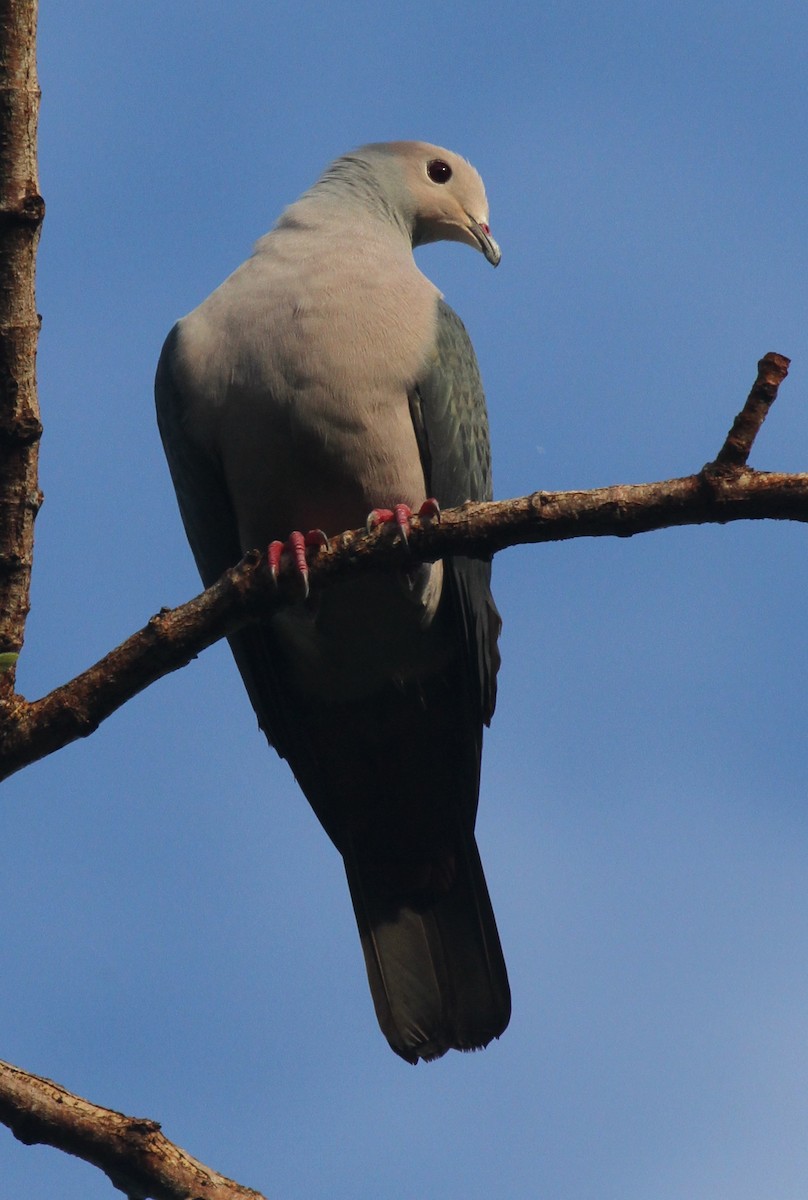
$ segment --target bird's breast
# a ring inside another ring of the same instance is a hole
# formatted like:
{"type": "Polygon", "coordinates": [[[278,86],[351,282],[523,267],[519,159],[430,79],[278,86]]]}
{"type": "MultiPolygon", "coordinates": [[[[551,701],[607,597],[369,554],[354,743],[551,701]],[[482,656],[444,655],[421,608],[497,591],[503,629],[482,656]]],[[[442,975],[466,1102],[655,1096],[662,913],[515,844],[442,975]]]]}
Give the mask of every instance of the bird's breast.
{"type": "Polygon", "coordinates": [[[209,389],[207,426],[225,471],[244,550],[285,536],[293,529],[323,528],[329,535],[363,524],[370,509],[404,502],[417,507],[427,495],[424,473],[409,408],[409,392],[423,373],[435,340],[437,292],[416,268],[411,255],[390,254],[387,246],[362,244],[358,249],[339,232],[327,248],[299,244],[299,237],[280,238],[242,267],[197,312],[215,340],[227,343],[228,374],[209,389]]]}

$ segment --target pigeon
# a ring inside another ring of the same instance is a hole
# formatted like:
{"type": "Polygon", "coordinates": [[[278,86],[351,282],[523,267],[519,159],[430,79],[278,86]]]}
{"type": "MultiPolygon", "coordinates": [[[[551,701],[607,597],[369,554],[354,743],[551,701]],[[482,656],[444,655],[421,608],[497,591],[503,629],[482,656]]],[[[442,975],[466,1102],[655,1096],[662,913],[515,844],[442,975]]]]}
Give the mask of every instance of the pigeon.
{"type": "MultiPolygon", "coordinates": [[[[391,536],[406,537],[411,512],[439,520],[439,509],[492,498],[487,410],[475,353],[463,323],[415,263],[412,248],[442,239],[478,249],[494,267],[500,262],[481,177],[465,158],[435,145],[405,141],[366,145],[335,160],[257,243],[250,258],[170,331],[160,356],[155,385],[158,422],[188,540],[206,587],[254,547],[268,552],[273,570],[289,548],[306,584],[306,545],[366,524],[391,521],[391,536]]],[[[483,1047],[503,1033],[510,1018],[510,992],[504,958],[475,838],[483,729],[494,713],[500,621],[490,590],[490,562],[455,556],[334,581],[231,635],[229,642],[262,731],[291,769],[324,829],[343,858],[378,1022],[392,1049],[410,1063],[483,1047]]]]}

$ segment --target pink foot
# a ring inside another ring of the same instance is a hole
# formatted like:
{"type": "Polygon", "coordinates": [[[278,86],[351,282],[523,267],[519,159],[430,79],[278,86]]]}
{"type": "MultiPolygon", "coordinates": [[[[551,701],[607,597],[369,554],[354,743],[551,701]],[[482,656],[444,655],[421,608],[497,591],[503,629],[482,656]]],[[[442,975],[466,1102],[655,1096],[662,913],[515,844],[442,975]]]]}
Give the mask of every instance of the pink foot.
{"type": "Polygon", "coordinates": [[[294,567],[303,584],[305,599],[309,594],[309,569],[306,555],[309,548],[315,546],[319,548],[328,544],[328,538],[322,530],[311,530],[305,534],[293,530],[286,542],[273,541],[268,545],[267,562],[272,580],[277,582],[278,575],[283,554],[287,553],[291,556],[294,567]]]}
{"type": "MultiPolygon", "coordinates": [[[[373,509],[367,518],[366,527],[369,533],[381,524],[394,523],[403,541],[408,542],[413,512],[409,506],[403,503],[395,504],[394,509],[373,509]]],[[[440,520],[440,506],[435,498],[429,498],[423,502],[416,515],[423,521],[440,520]]]]}

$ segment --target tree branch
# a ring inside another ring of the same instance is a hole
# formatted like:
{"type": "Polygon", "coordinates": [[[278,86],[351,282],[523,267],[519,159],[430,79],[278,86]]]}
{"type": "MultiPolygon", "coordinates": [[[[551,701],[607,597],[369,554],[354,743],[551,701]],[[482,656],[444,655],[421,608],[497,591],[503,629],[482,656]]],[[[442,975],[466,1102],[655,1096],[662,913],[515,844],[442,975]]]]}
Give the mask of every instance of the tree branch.
{"type": "Polygon", "coordinates": [[[0,679],[0,695],[8,695],[13,691],[15,657],[22,645],[28,609],[34,520],[41,503],[37,474],[39,440],[41,435],[35,376],[35,359],[39,325],[34,292],[36,251],[45,207],[38,190],[36,139],[40,92],[37,81],[35,48],[37,0],[0,0],[0,647],[7,670],[0,679]]]}
{"type": "MultiPolygon", "coordinates": [[[[717,459],[694,475],[660,482],[571,492],[537,492],[523,498],[489,503],[470,503],[443,514],[440,523],[416,522],[406,546],[385,526],[369,534],[362,530],[341,534],[310,561],[310,586],[314,590],[359,570],[401,568],[415,561],[431,561],[450,554],[487,558],[512,545],[601,536],[629,536],[667,527],[759,519],[808,521],[808,474],[759,473],[744,465],[753,441],[787,371],[789,359],[770,353],[760,361],[757,380],[717,459]]],[[[80,675],[33,703],[16,694],[0,702],[0,779],[96,729],[100,722],[151,683],[184,665],[214,642],[248,622],[266,618],[277,605],[299,597],[299,583],[287,568],[276,586],[267,571],[263,555],[255,550],[200,596],[173,610],[162,609],[145,627],[80,675]]]]}
{"type": "Polygon", "coordinates": [[[133,1200],[190,1200],[203,1197],[207,1200],[266,1200],[261,1194],[238,1184],[210,1169],[164,1137],[158,1123],[153,1120],[129,1117],[110,1109],[100,1107],[70,1092],[55,1082],[26,1072],[8,1063],[0,1062],[0,1121],[7,1125],[18,1140],[27,1145],[44,1144],[64,1151],[100,1168],[117,1188],[133,1200]]]}
{"type": "Polygon", "coordinates": [[[738,467],[745,466],[755,438],[777,396],[779,386],[787,375],[790,360],[776,353],[768,353],[758,364],[758,375],[742,410],[736,417],[732,427],[715,461],[716,465],[722,467],[738,467]]]}

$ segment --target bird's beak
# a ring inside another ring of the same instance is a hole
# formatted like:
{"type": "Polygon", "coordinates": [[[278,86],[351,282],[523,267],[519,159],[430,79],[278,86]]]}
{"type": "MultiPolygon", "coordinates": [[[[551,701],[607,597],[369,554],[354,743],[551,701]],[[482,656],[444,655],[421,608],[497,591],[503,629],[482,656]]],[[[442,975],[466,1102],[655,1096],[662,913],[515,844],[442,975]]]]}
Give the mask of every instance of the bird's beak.
{"type": "Polygon", "coordinates": [[[501,257],[501,251],[499,246],[492,236],[488,225],[477,221],[470,217],[470,224],[469,228],[479,248],[489,262],[495,267],[499,264],[501,257]]]}

